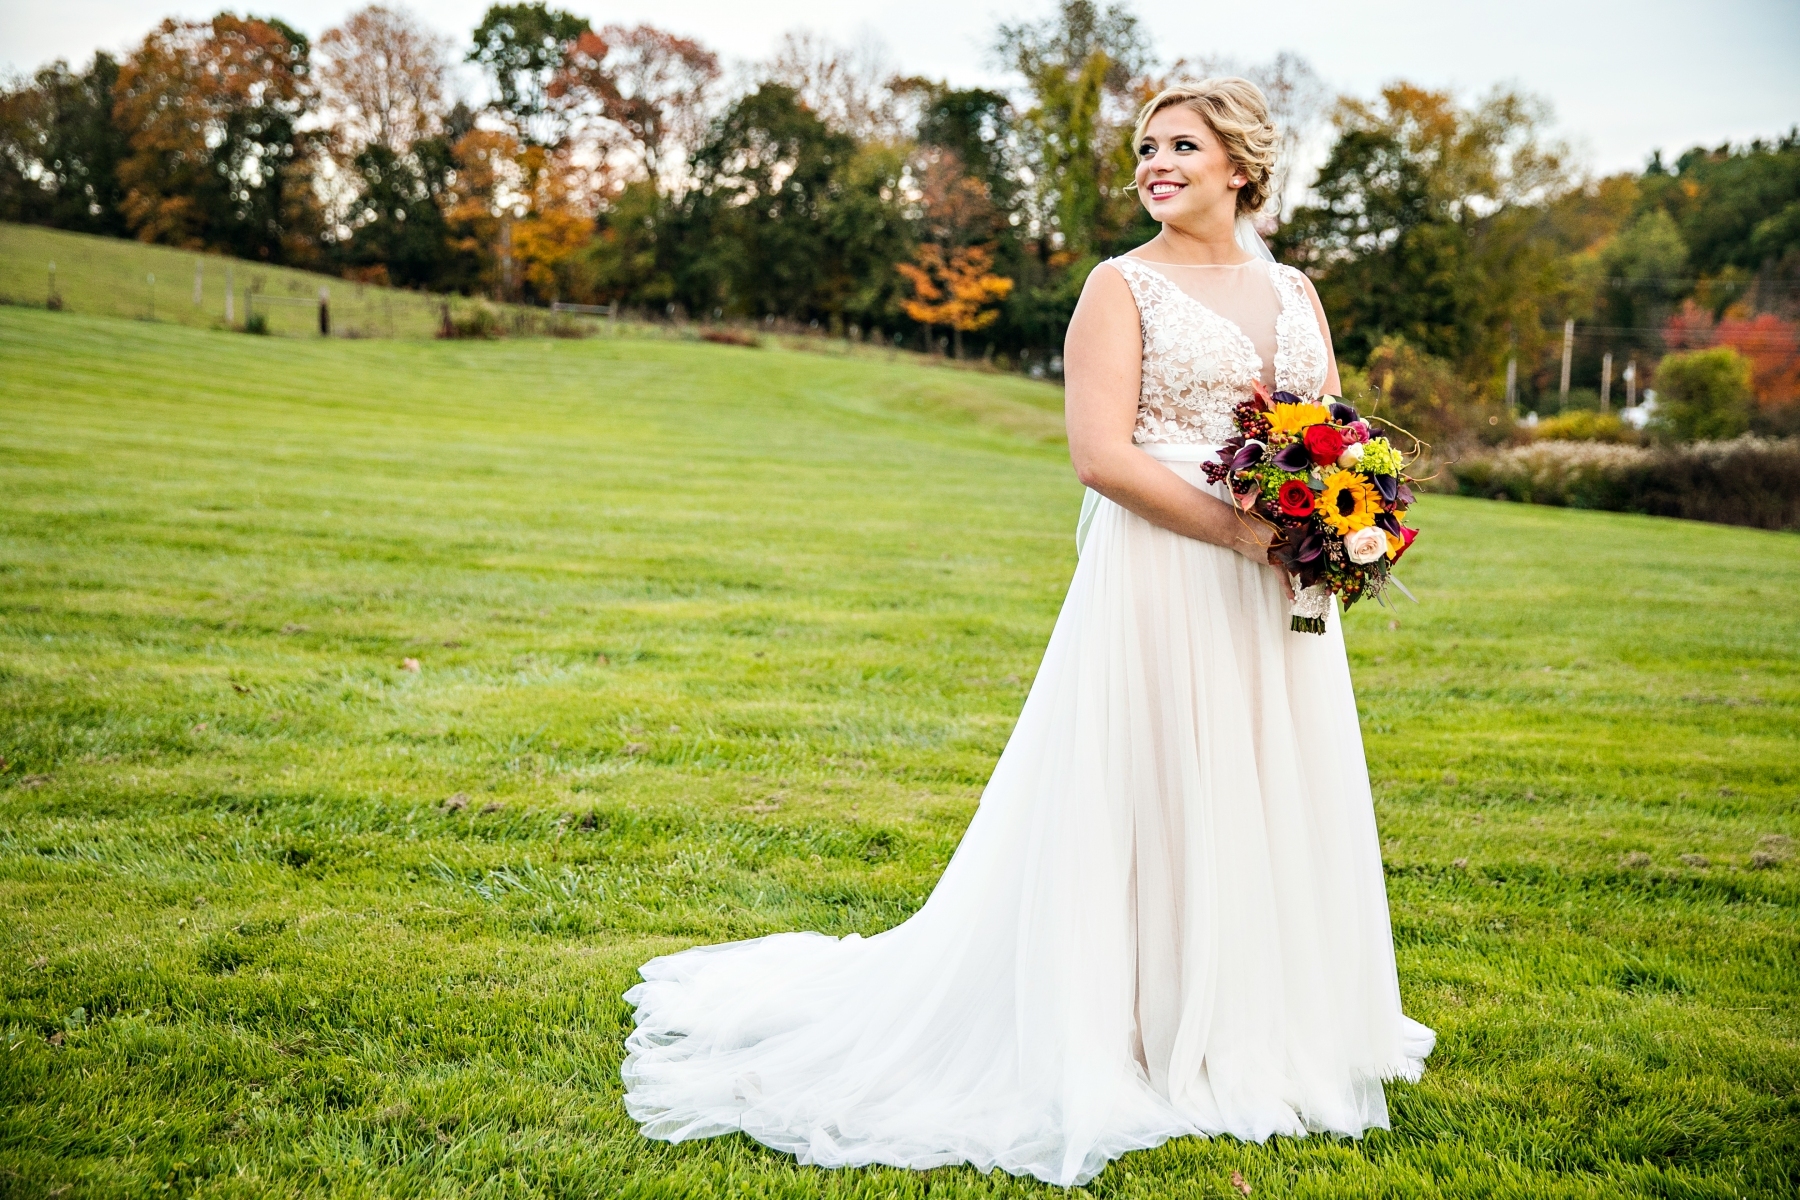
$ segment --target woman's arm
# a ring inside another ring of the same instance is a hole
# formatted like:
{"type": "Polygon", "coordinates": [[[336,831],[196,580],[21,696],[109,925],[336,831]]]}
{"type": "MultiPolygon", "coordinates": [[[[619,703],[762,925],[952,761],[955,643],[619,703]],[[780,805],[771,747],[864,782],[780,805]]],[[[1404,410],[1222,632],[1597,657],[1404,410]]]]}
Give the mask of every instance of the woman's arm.
{"type": "Polygon", "coordinates": [[[1119,269],[1102,265],[1089,274],[1064,341],[1065,413],[1071,457],[1077,475],[1086,486],[1154,524],[1188,537],[1234,550],[1259,563],[1266,563],[1273,528],[1190,484],[1133,444],[1141,377],[1142,339],[1137,306],[1119,269]]]}

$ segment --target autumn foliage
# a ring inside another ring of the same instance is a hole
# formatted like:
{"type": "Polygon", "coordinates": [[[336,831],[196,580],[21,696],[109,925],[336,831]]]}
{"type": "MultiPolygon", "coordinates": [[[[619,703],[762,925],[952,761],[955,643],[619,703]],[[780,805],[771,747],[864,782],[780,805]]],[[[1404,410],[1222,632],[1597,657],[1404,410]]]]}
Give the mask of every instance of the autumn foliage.
{"type": "Polygon", "coordinates": [[[314,205],[297,126],[309,92],[304,39],[283,25],[222,14],[207,23],[165,20],[122,65],[116,86],[115,118],[128,135],[129,154],[117,167],[125,190],[124,211],[131,229],[143,240],[193,247],[221,245],[255,258],[303,258],[301,238],[315,231],[310,211],[314,205]]]}
{"type": "Polygon", "coordinates": [[[669,156],[696,145],[703,134],[708,93],[721,74],[717,56],[696,42],[644,25],[629,28],[616,25],[583,33],[568,47],[563,66],[548,88],[553,102],[570,115],[575,130],[600,156],[609,157],[622,149],[651,180],[660,180],[670,167],[669,156]]]}
{"type": "Polygon", "coordinates": [[[956,339],[956,357],[962,358],[961,334],[988,329],[1000,316],[995,306],[1013,291],[1014,281],[992,273],[993,251],[985,246],[959,247],[947,253],[939,245],[927,243],[917,247],[913,263],[899,263],[896,268],[911,286],[912,296],[901,304],[908,317],[926,326],[950,326],[956,339]]]}
{"type": "Polygon", "coordinates": [[[317,72],[322,104],[334,122],[341,154],[348,158],[369,145],[379,145],[396,154],[405,154],[418,139],[439,132],[445,107],[445,43],[410,14],[375,4],[355,12],[320,38],[321,60],[317,72]]]}
{"type": "Polygon", "coordinates": [[[1516,415],[1602,408],[1641,398],[1665,354],[1727,345],[1753,365],[1757,433],[1800,433],[1800,135],[1688,152],[1598,180],[1579,172],[1540,100],[1506,88],[1473,100],[1395,80],[1371,96],[1333,98],[1299,57],[1162,61],[1128,0],[1057,0],[1034,18],[996,25],[987,49],[1012,82],[982,88],[904,74],[872,39],[847,46],[807,29],[770,30],[771,55],[727,74],[706,44],[647,23],[602,25],[544,0],[491,3],[458,47],[392,0],[352,10],[314,43],[277,19],[164,20],[118,60],[101,51],[79,70],[60,61],[0,84],[0,218],[307,266],[401,286],[539,304],[570,300],[714,322],[774,322],[893,345],[933,346],[941,333],[993,362],[1053,375],[1074,306],[1092,267],[1158,233],[1131,189],[1135,110],[1168,82],[1241,74],[1263,88],[1289,164],[1256,220],[1279,259],[1308,271],[1330,320],[1345,387],[1379,393],[1440,448],[1513,436],[1516,415]],[[458,57],[484,80],[461,100],[449,68],[458,57]],[[1322,162],[1292,151],[1326,133],[1322,162]],[[1565,387],[1562,329],[1576,324],[1565,387]]]}
{"type": "Polygon", "coordinates": [[[1694,349],[1716,346],[1729,346],[1750,362],[1755,400],[1760,409],[1772,412],[1800,407],[1800,324],[1769,313],[1750,315],[1728,309],[1724,319],[1715,321],[1711,313],[1689,301],[1670,318],[1664,329],[1664,339],[1671,350],[1694,349]]]}

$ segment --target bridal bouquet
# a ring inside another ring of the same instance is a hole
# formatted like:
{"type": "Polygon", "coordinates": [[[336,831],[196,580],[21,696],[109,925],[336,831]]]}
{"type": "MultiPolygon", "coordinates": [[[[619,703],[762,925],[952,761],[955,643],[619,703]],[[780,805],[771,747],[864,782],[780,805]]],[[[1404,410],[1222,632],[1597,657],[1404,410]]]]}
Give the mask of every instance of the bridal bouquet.
{"type": "Polygon", "coordinates": [[[1270,556],[1291,574],[1296,586],[1291,629],[1323,634],[1333,593],[1347,609],[1366,594],[1381,599],[1389,582],[1406,591],[1390,572],[1417,535],[1403,520],[1413,498],[1401,453],[1350,406],[1330,398],[1313,403],[1287,392],[1259,392],[1254,398],[1238,405],[1233,415],[1237,434],[1224,444],[1217,460],[1202,467],[1209,481],[1226,483],[1241,509],[1267,519],[1279,531],[1270,556]]]}

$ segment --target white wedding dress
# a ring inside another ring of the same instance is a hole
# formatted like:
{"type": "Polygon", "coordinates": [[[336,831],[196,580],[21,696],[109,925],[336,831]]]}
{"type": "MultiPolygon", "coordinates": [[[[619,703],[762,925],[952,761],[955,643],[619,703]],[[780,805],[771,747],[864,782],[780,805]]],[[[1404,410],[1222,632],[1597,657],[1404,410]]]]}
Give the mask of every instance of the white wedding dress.
{"type": "MultiPolygon", "coordinates": [[[[1079,563],[1029,696],[963,840],[927,903],[907,922],[868,939],[799,932],[697,948],[651,961],[626,997],[638,1010],[623,1069],[627,1108],[648,1136],[677,1141],[738,1131],[818,1166],[974,1164],[1070,1186],[1092,1179],[1113,1157],[1184,1135],[1358,1134],[1388,1124],[1382,1080],[1418,1078],[1436,1035],[1402,1013],[1371,794],[1337,613],[1323,636],[1293,632],[1275,573],[1228,550],[1180,537],[1102,499],[1089,511],[1079,563]]],[[[1179,268],[1115,258],[1138,303],[1145,348],[1137,442],[1185,478],[1207,488],[1200,467],[1259,377],[1295,394],[1318,395],[1330,361],[1315,308],[1297,271],[1258,261],[1231,268],[1179,268]]]]}

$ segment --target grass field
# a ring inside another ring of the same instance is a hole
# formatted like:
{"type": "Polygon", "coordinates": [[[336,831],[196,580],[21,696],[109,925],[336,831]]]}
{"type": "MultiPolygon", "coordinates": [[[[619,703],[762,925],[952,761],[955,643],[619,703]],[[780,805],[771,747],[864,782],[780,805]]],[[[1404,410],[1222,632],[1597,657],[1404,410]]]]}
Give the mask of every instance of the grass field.
{"type": "MultiPolygon", "coordinates": [[[[450,303],[454,316],[463,317],[482,302],[361,283],[300,269],[234,260],[215,254],[0,222],[0,303],[43,307],[53,286],[66,311],[206,329],[242,328],[250,310],[263,317],[270,335],[292,337],[318,337],[317,299],[321,288],[328,290],[332,329],[336,336],[359,338],[430,338],[440,329],[443,304],[450,303]],[[231,321],[225,320],[227,283],[233,295],[231,321]]],[[[542,325],[544,311],[513,306],[489,306],[504,323],[518,317],[542,325]]],[[[586,318],[566,318],[573,327],[618,332],[586,318]]]]}
{"type": "MultiPolygon", "coordinates": [[[[1054,1189],[966,1170],[821,1172],[736,1137],[676,1147],[641,1140],[622,1110],[616,1073],[630,1013],[619,997],[646,958],[694,943],[798,928],[874,932],[904,918],[931,889],[1011,728],[1069,577],[1077,493],[1059,443],[1059,393],[1019,379],[790,352],[655,341],[271,341],[169,325],[0,308],[0,1123],[0,1194],[24,1196],[1025,1197],[1054,1189]]],[[[1441,1034],[1423,1081],[1389,1088],[1395,1128],[1357,1142],[1187,1140],[1116,1162],[1082,1193],[1108,1197],[1231,1197],[1234,1169],[1263,1197],[1762,1197],[1800,1192],[1800,824],[1800,545],[1793,535],[1433,497],[1405,577],[1423,604],[1348,616],[1408,1009],[1441,1034]]]]}
{"type": "MultiPolygon", "coordinates": [[[[426,340],[438,336],[446,304],[455,323],[467,327],[485,318],[489,336],[545,336],[698,341],[715,329],[771,347],[885,362],[903,355],[873,334],[864,342],[791,322],[757,324],[734,319],[721,323],[655,319],[628,311],[621,317],[553,312],[544,306],[493,303],[484,298],[419,292],[359,283],[330,275],[134,241],[0,222],[0,306],[44,308],[53,293],[66,312],[217,331],[242,331],[252,306],[272,337],[318,339],[317,299],[321,288],[328,290],[333,338],[426,340]],[[227,283],[234,297],[231,321],[224,318],[227,283]]],[[[991,364],[933,359],[934,365],[993,374],[991,364]]]]}

